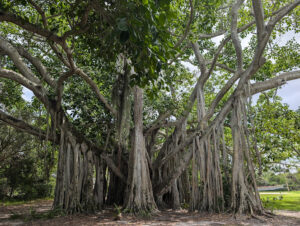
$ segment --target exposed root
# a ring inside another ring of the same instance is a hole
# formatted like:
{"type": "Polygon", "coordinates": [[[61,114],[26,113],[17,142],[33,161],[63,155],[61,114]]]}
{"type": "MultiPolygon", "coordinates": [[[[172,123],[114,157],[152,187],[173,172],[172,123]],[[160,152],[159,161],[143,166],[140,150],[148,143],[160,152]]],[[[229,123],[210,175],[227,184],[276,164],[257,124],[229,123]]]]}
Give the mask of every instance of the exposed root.
{"type": "Polygon", "coordinates": [[[251,217],[258,220],[263,223],[266,223],[267,221],[261,217],[258,216],[254,214],[251,214],[251,217]]]}
{"type": "Polygon", "coordinates": [[[276,216],[276,215],[268,211],[264,211],[263,215],[269,218],[272,218],[276,216]]]}

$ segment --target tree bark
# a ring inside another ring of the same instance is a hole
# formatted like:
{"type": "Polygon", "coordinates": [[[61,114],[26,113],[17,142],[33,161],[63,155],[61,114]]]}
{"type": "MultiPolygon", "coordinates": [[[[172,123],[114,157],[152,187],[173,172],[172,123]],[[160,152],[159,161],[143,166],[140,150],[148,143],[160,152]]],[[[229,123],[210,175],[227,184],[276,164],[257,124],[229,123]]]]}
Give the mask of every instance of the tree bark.
{"type": "Polygon", "coordinates": [[[245,130],[246,120],[244,112],[245,102],[242,97],[237,97],[234,103],[234,107],[232,113],[231,125],[232,129],[233,145],[233,158],[232,175],[231,198],[231,207],[232,211],[236,214],[262,214],[264,211],[259,197],[255,179],[254,170],[252,165],[245,135],[245,130]],[[251,175],[249,179],[247,175],[251,175]]]}
{"type": "Polygon", "coordinates": [[[64,210],[68,213],[86,212],[93,211],[95,207],[93,197],[93,153],[84,142],[81,143],[77,141],[75,136],[67,129],[65,118],[63,118],[61,127],[60,125],[61,134],[58,161],[56,184],[54,201],[53,206],[55,208],[60,208],[64,210]]]}
{"type": "Polygon", "coordinates": [[[134,131],[133,144],[129,159],[128,178],[128,187],[126,200],[125,204],[125,208],[131,212],[138,214],[144,212],[151,212],[157,209],[153,196],[152,186],[150,178],[148,162],[147,163],[145,142],[143,132],[143,90],[136,86],[134,89],[134,131]]]}

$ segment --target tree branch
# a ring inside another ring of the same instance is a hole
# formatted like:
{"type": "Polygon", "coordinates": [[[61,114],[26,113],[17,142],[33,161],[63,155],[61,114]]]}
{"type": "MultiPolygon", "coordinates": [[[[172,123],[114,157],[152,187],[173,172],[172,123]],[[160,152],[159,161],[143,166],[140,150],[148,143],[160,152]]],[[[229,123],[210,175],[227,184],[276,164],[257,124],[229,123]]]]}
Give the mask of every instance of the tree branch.
{"type": "Polygon", "coordinates": [[[79,75],[83,78],[96,94],[97,97],[111,113],[115,116],[117,116],[117,113],[115,109],[109,104],[105,98],[100,92],[99,88],[98,87],[91,78],[80,69],[76,69],[76,71],[75,73],[79,75]]]}
{"type": "Polygon", "coordinates": [[[199,46],[198,43],[191,43],[192,48],[196,57],[197,61],[198,62],[201,73],[201,76],[205,76],[205,75],[207,71],[205,60],[203,56],[202,55],[199,50],[199,46]]]}
{"type": "Polygon", "coordinates": [[[157,119],[147,128],[144,131],[145,136],[146,136],[152,132],[154,130],[160,128],[163,120],[164,120],[171,115],[171,112],[170,111],[166,111],[165,113],[159,115],[157,119]]]}
{"type": "Polygon", "coordinates": [[[42,98],[43,101],[49,101],[44,99],[44,97],[40,89],[42,88],[37,84],[34,83],[26,78],[20,74],[10,70],[0,68],[0,77],[10,79],[24,86],[32,91],[37,97],[42,98]]]}
{"type": "Polygon", "coordinates": [[[46,17],[44,12],[40,6],[36,4],[33,0],[29,0],[29,2],[37,11],[41,16],[42,18],[44,28],[47,28],[48,26],[47,18],[46,17]]]}
{"type": "Polygon", "coordinates": [[[300,0],[296,0],[293,2],[288,4],[280,9],[275,12],[277,12],[272,19],[271,18],[267,25],[267,30],[270,30],[270,27],[274,27],[277,22],[281,20],[281,19],[295,8],[300,4],[300,0]]]}
{"type": "Polygon", "coordinates": [[[190,15],[189,20],[186,26],[186,28],[182,36],[177,42],[174,46],[173,48],[175,48],[179,47],[179,46],[185,39],[189,33],[191,24],[194,18],[194,13],[193,0],[189,0],[190,8],[190,15]]]}
{"type": "Polygon", "coordinates": [[[68,31],[63,34],[62,39],[65,40],[70,36],[75,35],[77,35],[86,32],[89,28],[88,24],[87,26],[88,16],[89,12],[90,14],[91,9],[93,9],[91,1],[90,0],[85,10],[79,23],[75,25],[75,28],[68,31]]]}
{"type": "Polygon", "coordinates": [[[51,141],[52,142],[56,142],[58,145],[59,141],[59,136],[55,137],[57,138],[55,140],[54,137],[48,135],[47,137],[46,132],[27,123],[23,121],[13,117],[0,110],[0,120],[11,126],[12,126],[17,129],[30,134],[38,137],[41,139],[45,140],[47,139],[51,141]]]}
{"type": "Polygon", "coordinates": [[[252,3],[254,14],[257,30],[257,36],[258,44],[261,41],[265,32],[264,14],[263,9],[263,8],[261,0],[252,0],[252,3]]]}
{"type": "Polygon", "coordinates": [[[237,0],[235,4],[232,6],[231,15],[232,19],[231,20],[231,38],[233,42],[236,54],[237,60],[237,71],[240,72],[242,71],[243,65],[243,59],[242,48],[240,40],[238,36],[237,26],[238,12],[238,11],[241,6],[243,2],[243,0],[237,0]]]}
{"type": "Polygon", "coordinates": [[[251,85],[251,95],[255,95],[254,94],[280,86],[286,83],[286,81],[288,81],[298,79],[300,78],[300,70],[297,71],[289,72],[287,72],[282,74],[275,77],[262,82],[258,82],[251,85]]]}
{"type": "Polygon", "coordinates": [[[32,72],[25,64],[22,60],[22,59],[16,48],[14,47],[7,41],[0,36],[0,47],[11,59],[14,63],[14,65],[18,68],[22,75],[34,83],[39,84],[41,84],[41,82],[32,72]]]}
{"type": "Polygon", "coordinates": [[[45,81],[46,83],[52,87],[55,87],[55,82],[50,76],[48,72],[46,67],[44,66],[39,58],[31,56],[24,48],[19,46],[17,49],[20,55],[24,57],[32,63],[35,67],[39,73],[45,81]]]}
{"type": "Polygon", "coordinates": [[[52,41],[56,43],[62,44],[62,38],[56,35],[50,31],[35,24],[33,24],[22,18],[7,12],[1,10],[0,17],[0,21],[5,21],[13,23],[21,27],[26,30],[44,37],[47,39],[52,41]]]}

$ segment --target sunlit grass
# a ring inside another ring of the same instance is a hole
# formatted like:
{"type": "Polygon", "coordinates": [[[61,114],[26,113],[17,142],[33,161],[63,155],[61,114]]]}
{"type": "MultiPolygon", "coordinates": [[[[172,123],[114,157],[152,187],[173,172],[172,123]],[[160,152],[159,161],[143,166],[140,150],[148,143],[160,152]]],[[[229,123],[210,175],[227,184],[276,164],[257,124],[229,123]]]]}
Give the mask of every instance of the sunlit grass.
{"type": "MultiPolygon", "coordinates": [[[[265,208],[273,210],[285,210],[300,211],[300,191],[293,191],[289,192],[287,191],[279,192],[273,191],[275,192],[268,192],[271,193],[282,193],[280,194],[260,194],[260,196],[265,208]]],[[[269,193],[267,192],[260,192],[263,193],[269,193]]]]}

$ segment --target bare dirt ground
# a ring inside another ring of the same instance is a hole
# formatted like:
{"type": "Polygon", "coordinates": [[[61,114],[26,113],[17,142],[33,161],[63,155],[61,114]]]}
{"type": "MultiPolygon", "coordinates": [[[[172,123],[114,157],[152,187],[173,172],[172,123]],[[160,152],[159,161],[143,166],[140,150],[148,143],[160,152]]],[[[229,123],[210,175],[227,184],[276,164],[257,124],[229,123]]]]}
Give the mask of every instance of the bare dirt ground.
{"type": "Polygon", "coordinates": [[[52,200],[47,201],[40,201],[27,204],[7,206],[0,206],[0,225],[44,225],[48,226],[55,225],[175,225],[179,226],[188,225],[209,225],[213,226],[226,225],[238,226],[245,225],[276,225],[280,226],[289,225],[300,225],[300,212],[284,211],[276,211],[274,218],[263,218],[263,221],[257,219],[246,217],[241,217],[237,219],[233,218],[231,214],[220,214],[198,213],[190,213],[185,210],[176,211],[168,210],[161,211],[149,217],[141,217],[137,218],[130,215],[122,215],[121,219],[115,221],[116,215],[114,209],[109,209],[93,214],[87,215],[81,214],[69,216],[62,216],[49,219],[27,220],[23,218],[19,219],[13,219],[11,217],[22,214],[23,216],[30,215],[34,210],[37,214],[49,211],[51,208],[52,200]]]}

